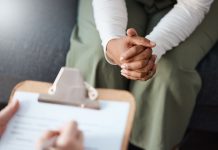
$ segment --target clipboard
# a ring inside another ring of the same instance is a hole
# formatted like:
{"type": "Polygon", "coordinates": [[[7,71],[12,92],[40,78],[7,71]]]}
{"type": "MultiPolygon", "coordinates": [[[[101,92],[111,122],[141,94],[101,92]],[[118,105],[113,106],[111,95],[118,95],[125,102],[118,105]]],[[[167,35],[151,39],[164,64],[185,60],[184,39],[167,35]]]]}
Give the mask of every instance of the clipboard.
{"type": "MultiPolygon", "coordinates": [[[[133,123],[136,107],[135,100],[132,94],[128,92],[123,90],[105,89],[97,89],[98,94],[98,98],[96,99],[102,99],[110,101],[121,101],[128,102],[130,105],[130,107],[124,135],[122,145],[122,150],[126,150],[128,148],[129,140],[130,135],[133,123]]],[[[16,85],[11,93],[10,100],[11,101],[13,97],[15,92],[19,91],[24,92],[29,92],[43,94],[48,94],[49,89],[54,85],[51,83],[44,82],[34,81],[27,80],[19,83],[16,85]]]]}

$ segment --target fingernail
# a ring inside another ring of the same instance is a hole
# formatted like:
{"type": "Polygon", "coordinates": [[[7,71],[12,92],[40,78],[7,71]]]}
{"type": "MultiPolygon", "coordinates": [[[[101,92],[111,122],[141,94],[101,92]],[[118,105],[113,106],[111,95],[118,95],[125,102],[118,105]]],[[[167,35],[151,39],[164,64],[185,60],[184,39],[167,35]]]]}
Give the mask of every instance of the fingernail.
{"type": "Polygon", "coordinates": [[[120,74],[125,77],[127,76],[127,75],[123,73],[120,74]]]}
{"type": "Polygon", "coordinates": [[[155,42],[150,41],[150,45],[153,46],[157,45],[156,44],[155,42]]]}
{"type": "Polygon", "coordinates": [[[127,64],[124,64],[122,65],[121,66],[122,69],[127,69],[128,65],[127,67],[127,64]]]}
{"type": "Polygon", "coordinates": [[[123,69],[122,68],[121,73],[127,74],[127,70],[123,69]]]}

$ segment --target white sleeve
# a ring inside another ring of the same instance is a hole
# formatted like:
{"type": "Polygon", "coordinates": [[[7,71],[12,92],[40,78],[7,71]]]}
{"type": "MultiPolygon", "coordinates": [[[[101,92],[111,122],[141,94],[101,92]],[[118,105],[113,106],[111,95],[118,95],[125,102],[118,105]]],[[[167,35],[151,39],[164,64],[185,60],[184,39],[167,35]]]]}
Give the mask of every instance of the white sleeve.
{"type": "Polygon", "coordinates": [[[108,42],[112,39],[121,37],[126,35],[127,22],[128,22],[127,14],[127,10],[125,0],[93,0],[93,5],[94,17],[97,29],[99,32],[102,43],[104,49],[105,55],[105,57],[109,63],[114,64],[106,55],[106,47],[108,42]]]}
{"type": "Polygon", "coordinates": [[[149,35],[145,36],[150,40],[156,42],[156,46],[157,47],[153,48],[153,53],[157,55],[157,62],[161,57],[162,55],[166,53],[166,51],[171,50],[172,48],[177,46],[189,36],[196,28],[202,21],[204,19],[205,15],[209,10],[213,0],[178,0],[178,2],[170,12],[165,16],[164,16],[158,24],[149,35]]]}
{"type": "MultiPolygon", "coordinates": [[[[174,7],[168,14],[164,16],[158,24],[149,35],[145,36],[150,40],[156,42],[156,46],[153,50],[153,53],[157,55],[157,62],[161,57],[162,55],[166,53],[166,51],[171,50],[172,48],[177,46],[189,36],[196,28],[201,22],[204,19],[205,15],[209,10],[213,0],[177,0],[178,2],[174,7]]],[[[125,0],[93,0],[94,16],[96,25],[99,32],[104,50],[106,50],[106,46],[109,40],[120,37],[126,35],[127,19],[127,10],[125,0]]],[[[109,63],[113,63],[107,57],[106,58],[109,63]]]]}

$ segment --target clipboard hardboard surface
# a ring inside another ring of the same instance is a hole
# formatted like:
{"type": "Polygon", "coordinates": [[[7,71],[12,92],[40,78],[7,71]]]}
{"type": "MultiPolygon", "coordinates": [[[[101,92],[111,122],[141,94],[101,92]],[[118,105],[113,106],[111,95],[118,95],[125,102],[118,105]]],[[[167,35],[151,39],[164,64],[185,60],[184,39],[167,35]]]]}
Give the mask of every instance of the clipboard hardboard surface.
{"type": "MultiPolygon", "coordinates": [[[[127,102],[131,105],[130,106],[126,127],[122,144],[122,150],[126,150],[128,147],[129,139],[133,123],[135,112],[136,107],[135,104],[135,100],[133,96],[129,92],[122,90],[104,89],[97,89],[99,94],[99,95],[98,99],[101,99],[113,101],[122,101],[127,102]]],[[[10,100],[12,100],[12,98],[15,92],[18,91],[28,92],[35,93],[43,94],[47,94],[48,90],[52,85],[51,83],[42,82],[34,81],[25,81],[16,85],[13,90],[11,94],[10,100]]]]}

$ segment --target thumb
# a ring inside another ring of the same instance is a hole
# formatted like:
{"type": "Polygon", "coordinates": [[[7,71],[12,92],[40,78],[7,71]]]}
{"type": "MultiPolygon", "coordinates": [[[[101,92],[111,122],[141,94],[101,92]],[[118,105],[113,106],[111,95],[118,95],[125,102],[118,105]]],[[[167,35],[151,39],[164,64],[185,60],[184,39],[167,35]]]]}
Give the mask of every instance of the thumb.
{"type": "Polygon", "coordinates": [[[77,140],[76,138],[77,136],[78,130],[78,126],[77,122],[73,121],[71,121],[71,122],[65,125],[61,132],[59,137],[57,141],[57,145],[61,146],[66,145],[66,141],[77,140]]]}
{"type": "Polygon", "coordinates": [[[138,36],[138,35],[137,31],[133,28],[129,28],[127,31],[127,36],[131,37],[134,36],[138,36]]]}
{"type": "Polygon", "coordinates": [[[14,101],[12,102],[7,106],[0,112],[0,126],[3,126],[7,124],[10,119],[11,119],[18,109],[19,107],[19,103],[18,101],[14,101]]]}

